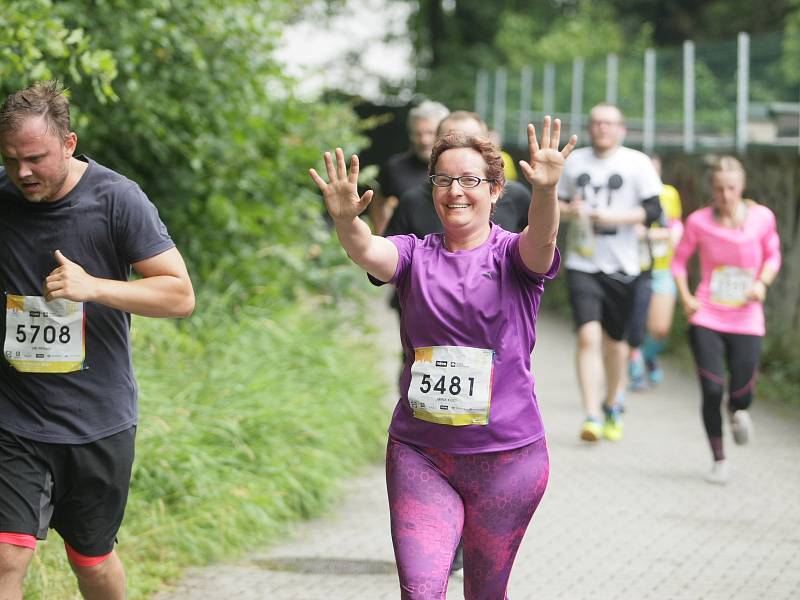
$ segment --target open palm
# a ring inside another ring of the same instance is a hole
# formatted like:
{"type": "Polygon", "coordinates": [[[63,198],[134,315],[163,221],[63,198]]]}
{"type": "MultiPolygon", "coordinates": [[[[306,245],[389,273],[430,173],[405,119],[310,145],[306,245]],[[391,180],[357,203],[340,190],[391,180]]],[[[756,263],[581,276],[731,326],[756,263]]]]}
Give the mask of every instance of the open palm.
{"type": "Polygon", "coordinates": [[[336,159],[335,165],[330,152],[324,152],[324,159],[329,181],[327,183],[313,168],[308,171],[312,179],[316,183],[323,195],[327,211],[334,220],[344,220],[353,219],[363,212],[372,199],[373,193],[370,189],[359,198],[357,187],[359,168],[359,163],[357,155],[352,155],[350,168],[348,173],[342,149],[337,147],[335,151],[336,159]]]}
{"type": "Polygon", "coordinates": [[[544,117],[541,137],[541,141],[537,141],[535,127],[532,123],[528,125],[528,141],[530,157],[530,162],[520,161],[520,165],[524,176],[534,187],[551,187],[556,185],[562,173],[564,162],[577,143],[577,137],[573,134],[562,150],[558,150],[561,128],[561,123],[559,119],[552,121],[549,115],[544,117]]]}

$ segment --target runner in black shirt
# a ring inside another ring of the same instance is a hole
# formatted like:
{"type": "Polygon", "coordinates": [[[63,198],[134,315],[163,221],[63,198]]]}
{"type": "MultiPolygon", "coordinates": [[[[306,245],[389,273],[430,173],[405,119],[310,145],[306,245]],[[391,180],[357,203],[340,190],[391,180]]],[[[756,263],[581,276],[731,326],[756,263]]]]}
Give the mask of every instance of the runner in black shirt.
{"type": "Polygon", "coordinates": [[[125,572],[113,548],[127,500],[137,419],[136,384],[131,364],[130,313],[156,317],[185,317],[194,309],[194,293],[184,262],[150,202],[137,184],[86,157],[74,155],[78,137],[70,129],[69,105],[58,82],[37,83],[8,97],[0,108],[0,148],[4,168],[0,170],[0,283],[4,304],[0,319],[4,338],[3,357],[0,361],[0,598],[21,599],[23,581],[38,539],[45,539],[50,526],[61,534],[82,595],[87,599],[120,600],[126,597],[125,572]],[[128,282],[132,268],[142,277],[128,282]]]}
{"type": "Polygon", "coordinates": [[[391,156],[381,170],[379,176],[380,195],[378,193],[368,208],[375,233],[382,234],[401,198],[405,192],[427,181],[428,175],[428,163],[439,123],[449,112],[445,106],[437,102],[425,101],[410,110],[407,123],[411,145],[410,150],[391,156]]]}

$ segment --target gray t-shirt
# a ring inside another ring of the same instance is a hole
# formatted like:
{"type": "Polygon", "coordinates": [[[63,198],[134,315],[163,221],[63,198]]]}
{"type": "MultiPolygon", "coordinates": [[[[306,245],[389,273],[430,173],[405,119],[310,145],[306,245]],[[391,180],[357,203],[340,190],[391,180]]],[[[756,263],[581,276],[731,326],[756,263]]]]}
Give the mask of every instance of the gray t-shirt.
{"type": "MultiPolygon", "coordinates": [[[[156,209],[136,183],[82,155],[88,166],[80,181],[66,196],[55,202],[27,202],[0,167],[0,288],[3,293],[3,306],[0,312],[0,332],[5,347],[7,295],[41,296],[44,280],[58,265],[52,253],[57,249],[93,276],[124,281],[131,275],[131,264],[160,254],[174,246],[156,209]]],[[[5,350],[0,361],[0,428],[30,439],[51,443],[86,443],[112,435],[135,425],[138,417],[136,384],[132,366],[130,340],[130,314],[87,301],[84,305],[85,331],[85,358],[82,369],[66,374],[19,372],[7,361],[5,350]]]]}

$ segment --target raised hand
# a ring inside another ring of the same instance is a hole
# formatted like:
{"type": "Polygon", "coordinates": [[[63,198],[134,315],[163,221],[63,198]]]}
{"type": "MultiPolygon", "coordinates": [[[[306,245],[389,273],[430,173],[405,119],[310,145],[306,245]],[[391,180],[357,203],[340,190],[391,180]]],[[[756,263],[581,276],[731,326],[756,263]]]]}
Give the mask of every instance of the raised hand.
{"type": "Polygon", "coordinates": [[[336,165],[329,151],[324,153],[324,159],[329,181],[328,183],[312,168],[308,170],[312,180],[316,183],[323,195],[326,207],[331,217],[335,220],[351,220],[361,214],[370,202],[373,195],[372,189],[367,191],[359,198],[357,191],[357,185],[359,169],[359,164],[357,155],[352,155],[349,172],[347,170],[342,149],[336,147],[336,165]]]}
{"type": "Polygon", "coordinates": [[[528,141],[530,156],[530,162],[523,161],[519,162],[523,174],[530,184],[536,187],[555,187],[562,173],[564,161],[569,155],[577,143],[577,136],[573,135],[561,151],[558,150],[561,128],[561,123],[559,119],[552,120],[552,133],[551,129],[551,117],[548,115],[544,117],[542,130],[541,141],[537,141],[535,127],[532,123],[528,125],[528,141]]]}

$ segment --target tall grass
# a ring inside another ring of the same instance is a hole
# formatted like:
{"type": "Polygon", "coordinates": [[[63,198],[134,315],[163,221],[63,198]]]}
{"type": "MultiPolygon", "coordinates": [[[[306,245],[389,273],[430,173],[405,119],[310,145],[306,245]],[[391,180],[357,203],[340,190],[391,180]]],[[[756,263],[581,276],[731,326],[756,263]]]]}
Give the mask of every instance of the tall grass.
{"type": "MultiPolygon", "coordinates": [[[[302,305],[244,306],[232,313],[223,301],[211,306],[201,298],[200,311],[184,323],[147,319],[134,320],[135,365],[140,386],[140,421],[131,493],[118,549],[128,574],[129,598],[146,598],[165,581],[178,577],[181,567],[234,556],[279,538],[289,522],[319,513],[335,496],[338,481],[366,461],[378,459],[382,450],[388,416],[380,400],[386,389],[371,360],[372,351],[356,312],[311,299],[302,305]]],[[[26,584],[26,599],[58,599],[79,598],[60,542],[40,544],[26,584]]]]}

